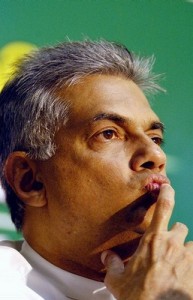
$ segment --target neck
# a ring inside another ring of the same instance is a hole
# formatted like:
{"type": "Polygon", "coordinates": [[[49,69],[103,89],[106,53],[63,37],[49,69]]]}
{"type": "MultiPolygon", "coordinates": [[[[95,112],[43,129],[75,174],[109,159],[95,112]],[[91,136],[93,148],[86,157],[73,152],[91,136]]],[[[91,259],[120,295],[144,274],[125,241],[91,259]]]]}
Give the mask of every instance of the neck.
{"type": "Polygon", "coordinates": [[[74,274],[81,276],[85,278],[91,279],[96,281],[103,282],[104,280],[105,273],[102,269],[102,263],[100,263],[100,259],[98,255],[94,256],[89,260],[93,262],[91,263],[88,262],[84,264],[77,262],[68,257],[69,256],[64,253],[60,253],[55,249],[49,249],[48,244],[49,243],[43,243],[39,244],[33,243],[33,241],[24,236],[25,239],[32,249],[38,253],[39,255],[52,264],[59,268],[74,274]],[[43,245],[48,245],[45,249],[43,245]],[[97,270],[96,268],[97,265],[97,270]]]}

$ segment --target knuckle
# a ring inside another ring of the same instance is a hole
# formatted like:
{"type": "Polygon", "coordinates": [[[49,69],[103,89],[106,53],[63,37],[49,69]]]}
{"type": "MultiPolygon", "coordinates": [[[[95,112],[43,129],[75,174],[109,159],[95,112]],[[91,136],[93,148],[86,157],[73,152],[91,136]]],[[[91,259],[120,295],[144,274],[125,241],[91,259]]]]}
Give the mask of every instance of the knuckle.
{"type": "Polygon", "coordinates": [[[178,222],[174,224],[173,229],[184,232],[184,233],[188,233],[189,229],[188,228],[184,223],[178,222]]]}
{"type": "Polygon", "coordinates": [[[178,222],[176,223],[179,228],[180,229],[184,231],[188,231],[188,227],[183,223],[178,222]]]}
{"type": "Polygon", "coordinates": [[[191,262],[192,265],[193,259],[193,255],[192,251],[188,251],[187,248],[185,252],[184,250],[184,256],[187,261],[191,262]]]}
{"type": "Polygon", "coordinates": [[[176,249],[176,250],[180,247],[178,241],[174,238],[173,237],[169,239],[168,242],[168,249],[176,249]]]}
{"type": "Polygon", "coordinates": [[[151,237],[152,241],[162,241],[164,238],[164,234],[161,232],[157,232],[152,234],[152,239],[151,237]]]}
{"type": "Polygon", "coordinates": [[[186,242],[184,246],[187,248],[191,249],[192,252],[193,246],[193,241],[189,241],[187,242],[186,242]]]}
{"type": "Polygon", "coordinates": [[[163,233],[161,232],[152,232],[144,236],[143,241],[145,244],[150,244],[150,243],[152,244],[153,243],[162,241],[164,237],[163,238],[163,233]]]}

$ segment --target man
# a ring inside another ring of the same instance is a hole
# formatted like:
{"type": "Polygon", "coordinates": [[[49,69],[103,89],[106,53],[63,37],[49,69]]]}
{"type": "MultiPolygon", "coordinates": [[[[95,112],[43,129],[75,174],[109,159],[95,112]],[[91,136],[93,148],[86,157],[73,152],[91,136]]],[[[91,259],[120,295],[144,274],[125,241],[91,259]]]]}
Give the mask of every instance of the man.
{"type": "Polygon", "coordinates": [[[160,89],[151,73],[152,60],[138,58],[121,45],[104,41],[94,42],[69,42],[57,46],[39,50],[24,60],[15,76],[2,91],[0,99],[0,143],[2,182],[5,189],[12,219],[17,229],[23,232],[24,242],[3,242],[0,251],[0,257],[4,264],[1,268],[2,282],[14,285],[12,289],[3,288],[4,297],[10,296],[16,299],[116,299],[169,299],[164,297],[187,297],[183,299],[193,299],[193,289],[190,279],[193,272],[189,262],[193,260],[191,243],[184,245],[187,228],[182,224],[175,224],[171,231],[166,230],[172,210],[174,196],[165,172],[166,158],[161,146],[163,139],[163,125],[152,110],[144,93],[160,89]],[[182,266],[180,270],[175,270],[176,260],[182,266]],[[105,276],[105,286],[102,282],[105,276]]]}

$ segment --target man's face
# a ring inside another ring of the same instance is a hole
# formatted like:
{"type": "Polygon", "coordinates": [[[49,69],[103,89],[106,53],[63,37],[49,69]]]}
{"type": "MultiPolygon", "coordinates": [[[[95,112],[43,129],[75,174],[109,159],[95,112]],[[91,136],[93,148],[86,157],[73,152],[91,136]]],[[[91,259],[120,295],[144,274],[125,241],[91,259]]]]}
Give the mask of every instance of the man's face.
{"type": "MultiPolygon", "coordinates": [[[[162,125],[156,115],[151,109],[147,100],[136,84],[129,80],[117,76],[97,75],[92,75],[78,84],[67,89],[63,96],[72,103],[70,117],[65,127],[60,129],[56,136],[56,142],[57,148],[55,156],[47,161],[40,164],[41,171],[44,175],[44,184],[46,189],[47,205],[49,216],[49,233],[57,253],[62,253],[61,258],[65,266],[65,261],[75,265],[97,271],[101,271],[100,254],[104,249],[113,249],[124,259],[134,252],[141,236],[150,223],[154,209],[155,197],[147,192],[147,185],[159,185],[164,182],[165,168],[165,155],[160,147],[162,136],[162,125]]],[[[49,242],[46,248],[49,249],[49,242]]]]}

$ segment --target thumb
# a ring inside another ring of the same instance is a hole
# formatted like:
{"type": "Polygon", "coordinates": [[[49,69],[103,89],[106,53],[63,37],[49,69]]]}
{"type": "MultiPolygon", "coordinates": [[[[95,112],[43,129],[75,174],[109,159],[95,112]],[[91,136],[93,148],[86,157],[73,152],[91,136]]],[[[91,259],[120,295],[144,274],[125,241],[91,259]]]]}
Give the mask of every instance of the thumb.
{"type": "Polygon", "coordinates": [[[106,275],[104,281],[105,284],[108,289],[115,297],[116,298],[118,299],[119,298],[115,296],[118,296],[119,294],[119,286],[121,281],[122,275],[124,271],[124,264],[119,256],[117,255],[113,252],[109,250],[105,251],[104,251],[101,256],[101,260],[104,265],[106,268],[106,275]]]}
{"type": "Polygon", "coordinates": [[[112,277],[116,277],[123,273],[124,271],[124,264],[120,257],[113,252],[109,250],[105,251],[101,254],[101,260],[104,265],[105,266],[107,271],[107,275],[106,276],[112,277]]]}

